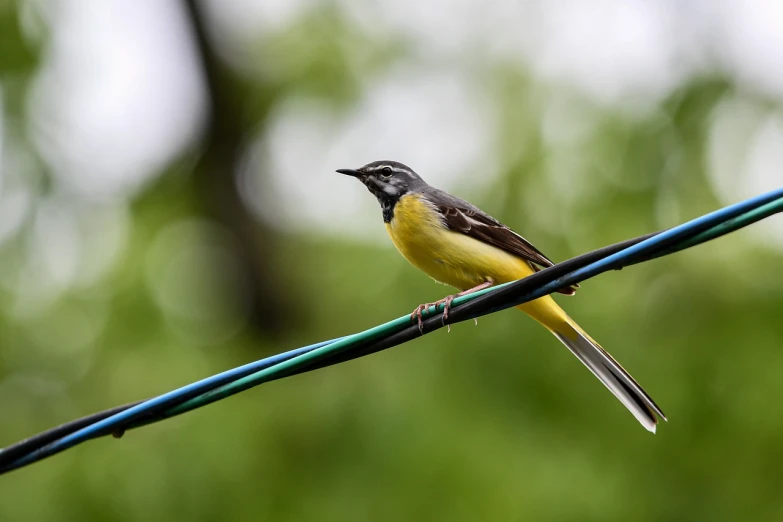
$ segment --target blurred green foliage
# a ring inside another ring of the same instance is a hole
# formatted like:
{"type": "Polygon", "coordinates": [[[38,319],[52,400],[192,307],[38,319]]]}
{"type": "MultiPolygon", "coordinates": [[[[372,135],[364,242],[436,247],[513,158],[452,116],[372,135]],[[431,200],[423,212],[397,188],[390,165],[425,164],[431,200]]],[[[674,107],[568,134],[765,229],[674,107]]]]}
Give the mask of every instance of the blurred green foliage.
{"type": "MultiPolygon", "coordinates": [[[[198,411],[112,439],[95,441],[0,478],[0,520],[324,520],[635,520],[781,520],[783,413],[776,399],[783,394],[783,280],[779,279],[781,254],[744,231],[696,249],[588,281],[575,298],[558,298],[565,308],[642,383],[670,417],[653,437],[554,339],[522,314],[508,311],[360,360],[267,385],[198,411]]],[[[266,253],[267,269],[287,290],[280,298],[296,304],[288,332],[273,337],[242,326],[240,286],[219,252],[232,238],[201,216],[188,169],[197,150],[164,171],[127,209],[130,228],[121,257],[100,280],[70,287],[41,311],[25,313],[24,300],[5,283],[0,291],[0,444],[5,445],[74,417],[158,393],[263,356],[370,327],[447,292],[411,268],[391,248],[330,235],[287,233],[266,253]],[[179,243],[166,240],[173,226],[195,231],[179,243]],[[166,260],[183,255],[185,271],[165,272],[166,260]]],[[[684,86],[644,117],[588,105],[575,94],[565,93],[594,122],[587,138],[572,150],[551,147],[540,124],[546,89],[516,66],[497,65],[483,79],[494,87],[499,108],[498,177],[469,198],[523,233],[556,261],[693,217],[721,205],[706,179],[705,130],[717,102],[736,91],[728,79],[703,79],[684,86]],[[581,162],[579,179],[567,170],[568,161],[581,162]]],[[[285,32],[258,41],[265,74],[247,81],[266,97],[304,90],[339,108],[350,104],[363,88],[362,78],[410,50],[386,43],[364,44],[359,34],[332,29],[347,22],[320,7],[285,32]]],[[[14,8],[0,7],[0,70],[5,93],[23,89],[42,52],[24,41],[14,8]]],[[[32,225],[0,245],[0,271],[5,282],[22,276],[32,225]]],[[[4,97],[6,116],[22,114],[23,95],[4,97]]],[[[34,154],[34,147],[23,138],[15,145],[34,154]]],[[[36,198],[46,198],[46,183],[40,183],[36,198]]]]}

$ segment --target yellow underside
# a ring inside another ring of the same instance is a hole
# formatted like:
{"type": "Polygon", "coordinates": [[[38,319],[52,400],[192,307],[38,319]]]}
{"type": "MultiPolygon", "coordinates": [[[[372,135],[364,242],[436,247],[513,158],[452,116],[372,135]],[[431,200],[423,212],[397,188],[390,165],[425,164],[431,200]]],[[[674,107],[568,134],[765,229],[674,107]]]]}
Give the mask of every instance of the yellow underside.
{"type": "MultiPolygon", "coordinates": [[[[393,220],[386,224],[387,231],[397,249],[412,264],[437,281],[462,290],[469,289],[488,281],[498,284],[523,278],[534,273],[533,267],[525,260],[463,234],[447,229],[436,209],[419,195],[411,194],[402,197],[395,207],[393,220]]],[[[519,308],[551,330],[572,336],[573,328],[569,318],[550,296],[546,296],[519,306],[519,308]]]]}

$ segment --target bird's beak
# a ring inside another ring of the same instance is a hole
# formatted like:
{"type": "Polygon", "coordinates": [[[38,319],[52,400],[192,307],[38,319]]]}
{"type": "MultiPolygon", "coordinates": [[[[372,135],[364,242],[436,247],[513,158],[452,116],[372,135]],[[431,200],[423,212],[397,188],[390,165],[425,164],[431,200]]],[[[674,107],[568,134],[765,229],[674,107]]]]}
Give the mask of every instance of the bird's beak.
{"type": "Polygon", "coordinates": [[[354,169],[337,169],[336,172],[355,177],[360,177],[364,174],[362,172],[354,169]]]}

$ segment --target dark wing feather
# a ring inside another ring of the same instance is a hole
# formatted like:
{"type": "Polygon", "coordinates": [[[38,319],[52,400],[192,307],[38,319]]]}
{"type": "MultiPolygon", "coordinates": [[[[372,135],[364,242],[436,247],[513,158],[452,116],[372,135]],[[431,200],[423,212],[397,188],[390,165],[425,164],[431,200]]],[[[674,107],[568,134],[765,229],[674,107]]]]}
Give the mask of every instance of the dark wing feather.
{"type": "MultiPolygon", "coordinates": [[[[437,189],[432,189],[431,193],[426,194],[427,198],[435,205],[443,216],[446,226],[451,230],[462,233],[483,242],[494,246],[528,261],[536,271],[552,266],[553,262],[528,241],[508,227],[469,203],[437,189]]],[[[558,291],[567,295],[574,295],[577,285],[558,291]]]]}

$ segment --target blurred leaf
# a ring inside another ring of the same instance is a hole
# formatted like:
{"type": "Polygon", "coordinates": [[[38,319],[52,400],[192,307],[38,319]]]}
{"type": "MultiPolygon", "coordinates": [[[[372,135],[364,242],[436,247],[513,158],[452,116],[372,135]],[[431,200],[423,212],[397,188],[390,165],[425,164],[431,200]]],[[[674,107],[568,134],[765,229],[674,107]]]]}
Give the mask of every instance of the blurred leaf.
{"type": "Polygon", "coordinates": [[[37,66],[37,49],[33,48],[29,41],[25,39],[20,27],[14,1],[6,0],[0,3],[0,76],[12,74],[27,74],[37,66]]]}

